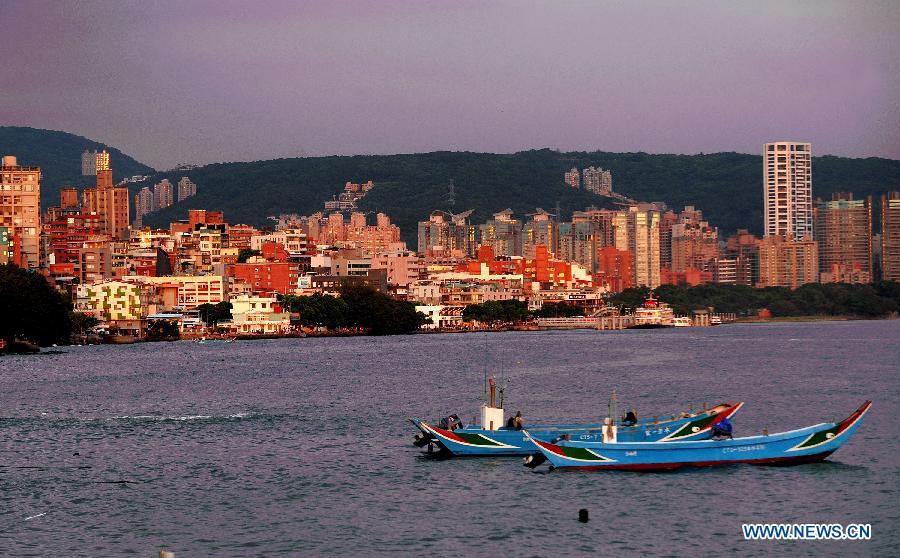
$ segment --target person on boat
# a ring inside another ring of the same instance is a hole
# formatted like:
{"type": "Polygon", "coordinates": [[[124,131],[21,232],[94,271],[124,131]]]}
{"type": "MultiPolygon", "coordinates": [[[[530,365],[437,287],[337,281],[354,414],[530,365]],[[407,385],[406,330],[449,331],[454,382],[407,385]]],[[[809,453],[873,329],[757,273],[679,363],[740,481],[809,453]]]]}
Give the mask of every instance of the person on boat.
{"type": "Polygon", "coordinates": [[[463,427],[463,425],[457,414],[453,414],[445,417],[440,420],[439,425],[441,428],[452,431],[463,427]]]}
{"type": "Polygon", "coordinates": [[[635,425],[638,421],[637,414],[633,407],[623,418],[622,422],[623,426],[631,426],[635,425]]]}
{"type": "Polygon", "coordinates": [[[512,429],[519,430],[523,430],[523,423],[521,413],[519,410],[514,417],[512,416],[508,419],[507,424],[507,428],[512,429]]]}
{"type": "Polygon", "coordinates": [[[726,438],[733,439],[733,427],[727,416],[712,426],[712,438],[721,440],[726,438]]]}

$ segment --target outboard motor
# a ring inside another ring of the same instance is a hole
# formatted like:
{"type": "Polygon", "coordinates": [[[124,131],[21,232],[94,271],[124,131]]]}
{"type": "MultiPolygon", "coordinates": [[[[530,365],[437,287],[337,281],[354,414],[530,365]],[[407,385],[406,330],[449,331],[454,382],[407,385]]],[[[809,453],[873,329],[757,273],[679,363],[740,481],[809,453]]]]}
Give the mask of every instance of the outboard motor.
{"type": "Polygon", "coordinates": [[[538,467],[548,460],[542,452],[537,452],[524,458],[524,463],[522,464],[530,469],[534,469],[538,467]]]}
{"type": "Polygon", "coordinates": [[[433,435],[429,433],[421,433],[415,435],[413,443],[415,447],[422,448],[432,443],[435,439],[433,435]]]}

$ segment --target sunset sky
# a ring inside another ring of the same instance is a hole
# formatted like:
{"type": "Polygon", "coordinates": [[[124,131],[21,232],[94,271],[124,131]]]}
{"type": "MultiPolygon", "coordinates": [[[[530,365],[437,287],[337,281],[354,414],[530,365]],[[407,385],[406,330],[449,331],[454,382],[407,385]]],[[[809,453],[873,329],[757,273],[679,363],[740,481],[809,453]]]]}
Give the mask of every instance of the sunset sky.
{"type": "Polygon", "coordinates": [[[429,2],[425,1],[221,2],[52,2],[0,0],[0,50],[4,72],[0,89],[0,124],[59,129],[106,142],[159,169],[181,162],[201,163],[305,155],[389,153],[453,150],[508,152],[531,148],[678,153],[729,151],[759,153],[765,141],[780,139],[812,141],[815,154],[900,157],[900,2],[559,2],[429,2]]]}

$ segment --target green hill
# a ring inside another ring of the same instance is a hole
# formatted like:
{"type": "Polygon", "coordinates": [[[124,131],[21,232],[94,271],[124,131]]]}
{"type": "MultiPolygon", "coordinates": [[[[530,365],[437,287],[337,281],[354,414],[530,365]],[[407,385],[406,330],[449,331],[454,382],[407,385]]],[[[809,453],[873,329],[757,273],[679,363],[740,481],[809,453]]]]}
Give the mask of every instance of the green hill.
{"type": "Polygon", "coordinates": [[[24,127],[0,126],[0,155],[16,155],[20,165],[33,166],[40,166],[42,171],[41,195],[42,207],[58,204],[60,188],[68,186],[81,187],[94,184],[95,178],[81,176],[81,155],[84,150],[107,150],[110,154],[110,160],[115,180],[136,175],[146,175],[156,173],[154,169],[137,161],[115,148],[99,142],[65,132],[24,127]]]}
{"type": "Polygon", "coordinates": [[[150,216],[145,222],[161,225],[185,217],[187,208],[202,208],[223,210],[228,221],[260,225],[271,224],[266,217],[286,213],[308,214],[323,209],[323,203],[342,191],[345,182],[373,180],[377,186],[359,203],[363,211],[384,211],[400,227],[407,242],[414,243],[417,221],[424,219],[434,208],[461,212],[474,208],[473,222],[485,220],[494,212],[510,207],[518,213],[532,212],[538,206],[552,212],[558,201],[564,215],[591,205],[612,207],[611,200],[587,192],[566,187],[556,169],[545,164],[546,153],[538,151],[511,155],[439,152],[423,154],[380,156],[324,157],[210,165],[183,173],[163,173],[154,179],[165,177],[174,183],[186,174],[199,186],[196,196],[150,216]],[[450,206],[449,187],[452,179],[455,203],[450,206]]]}
{"type": "MultiPolygon", "coordinates": [[[[761,156],[733,153],[690,155],[656,155],[643,153],[559,152],[546,149],[509,154],[492,154],[461,152],[440,152],[407,155],[323,157],[209,165],[184,173],[161,174],[175,183],[185,173],[198,185],[198,196],[154,215],[152,222],[162,224],[184,217],[189,206],[226,211],[227,220],[265,226],[267,216],[290,212],[305,214],[321,209],[324,201],[337,194],[348,180],[356,182],[372,179],[377,185],[360,204],[365,211],[384,211],[401,227],[405,241],[414,241],[417,221],[424,219],[434,209],[461,211],[474,208],[473,222],[482,222],[494,212],[509,207],[521,215],[540,206],[551,212],[559,201],[564,220],[574,211],[590,205],[613,207],[614,201],[563,185],[563,173],[573,166],[580,169],[593,165],[612,170],[614,191],[642,201],[664,201],[673,209],[692,204],[703,211],[706,218],[726,234],[742,227],[761,234],[763,205],[761,156]],[[449,206],[449,182],[454,181],[455,205],[449,206]]],[[[879,195],[884,191],[900,189],[900,161],[876,158],[856,159],[826,156],[813,159],[814,195],[829,199],[832,192],[849,190],[858,196],[879,195]]]]}
{"type": "MultiPolygon", "coordinates": [[[[163,225],[185,217],[189,207],[224,211],[228,222],[265,226],[271,224],[267,217],[284,213],[308,214],[321,209],[324,202],[341,192],[344,182],[373,180],[377,185],[359,204],[364,211],[385,211],[401,228],[405,240],[415,245],[416,223],[437,208],[457,212],[474,209],[473,222],[482,222],[495,212],[510,207],[520,216],[540,206],[552,212],[558,202],[564,220],[574,211],[590,206],[615,207],[614,200],[565,186],[562,173],[573,167],[597,166],[612,170],[614,190],[633,199],[664,202],[674,209],[691,204],[702,210],[706,218],[726,234],[743,227],[760,234],[762,227],[762,159],[757,155],[726,153],[691,155],[658,155],[642,153],[562,152],[545,149],[508,154],[457,152],[368,156],[334,156],[213,164],[187,171],[155,173],[149,182],[132,186],[132,190],[168,177],[174,185],[185,174],[198,184],[198,195],[145,218],[148,224],[163,225]],[[450,205],[450,181],[453,185],[454,205],[450,205]]],[[[44,171],[43,203],[56,203],[59,186],[91,184],[90,178],[80,176],[80,153],[85,149],[107,149],[111,154],[115,178],[155,172],[110,146],[69,134],[29,128],[0,127],[0,153],[17,155],[22,164],[40,165],[44,171]]],[[[900,189],[900,161],[876,158],[854,159],[822,155],[813,161],[813,194],[828,199],[834,191],[850,191],[859,197],[900,189]]]]}

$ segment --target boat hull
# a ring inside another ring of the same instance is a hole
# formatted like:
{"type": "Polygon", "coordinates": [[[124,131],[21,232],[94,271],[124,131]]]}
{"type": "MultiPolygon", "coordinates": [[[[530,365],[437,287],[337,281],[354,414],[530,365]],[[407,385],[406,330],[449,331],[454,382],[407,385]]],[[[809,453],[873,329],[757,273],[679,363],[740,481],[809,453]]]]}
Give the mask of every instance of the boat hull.
{"type": "Polygon", "coordinates": [[[582,470],[668,471],[685,467],[710,467],[737,464],[784,466],[823,461],[850,438],[871,406],[871,401],[867,401],[845,420],[838,423],[825,423],[801,429],[772,435],[722,440],[678,441],[670,444],[648,443],[587,443],[568,441],[554,444],[531,437],[540,452],[554,468],[582,470]]]}
{"type": "MultiPolygon", "coordinates": [[[[423,420],[411,419],[418,429],[445,453],[457,456],[524,456],[532,454],[538,449],[523,430],[507,429],[490,430],[468,427],[452,431],[439,428],[423,420]]],[[[742,407],[743,402],[720,404],[707,411],[683,417],[667,417],[661,420],[643,421],[633,426],[618,426],[618,439],[623,442],[667,442],[681,440],[698,440],[708,438],[711,434],[712,426],[727,417],[733,416],[742,407]]],[[[581,442],[598,442],[602,440],[603,423],[587,424],[532,426],[528,428],[529,435],[537,439],[549,442],[565,435],[581,442]]]]}

